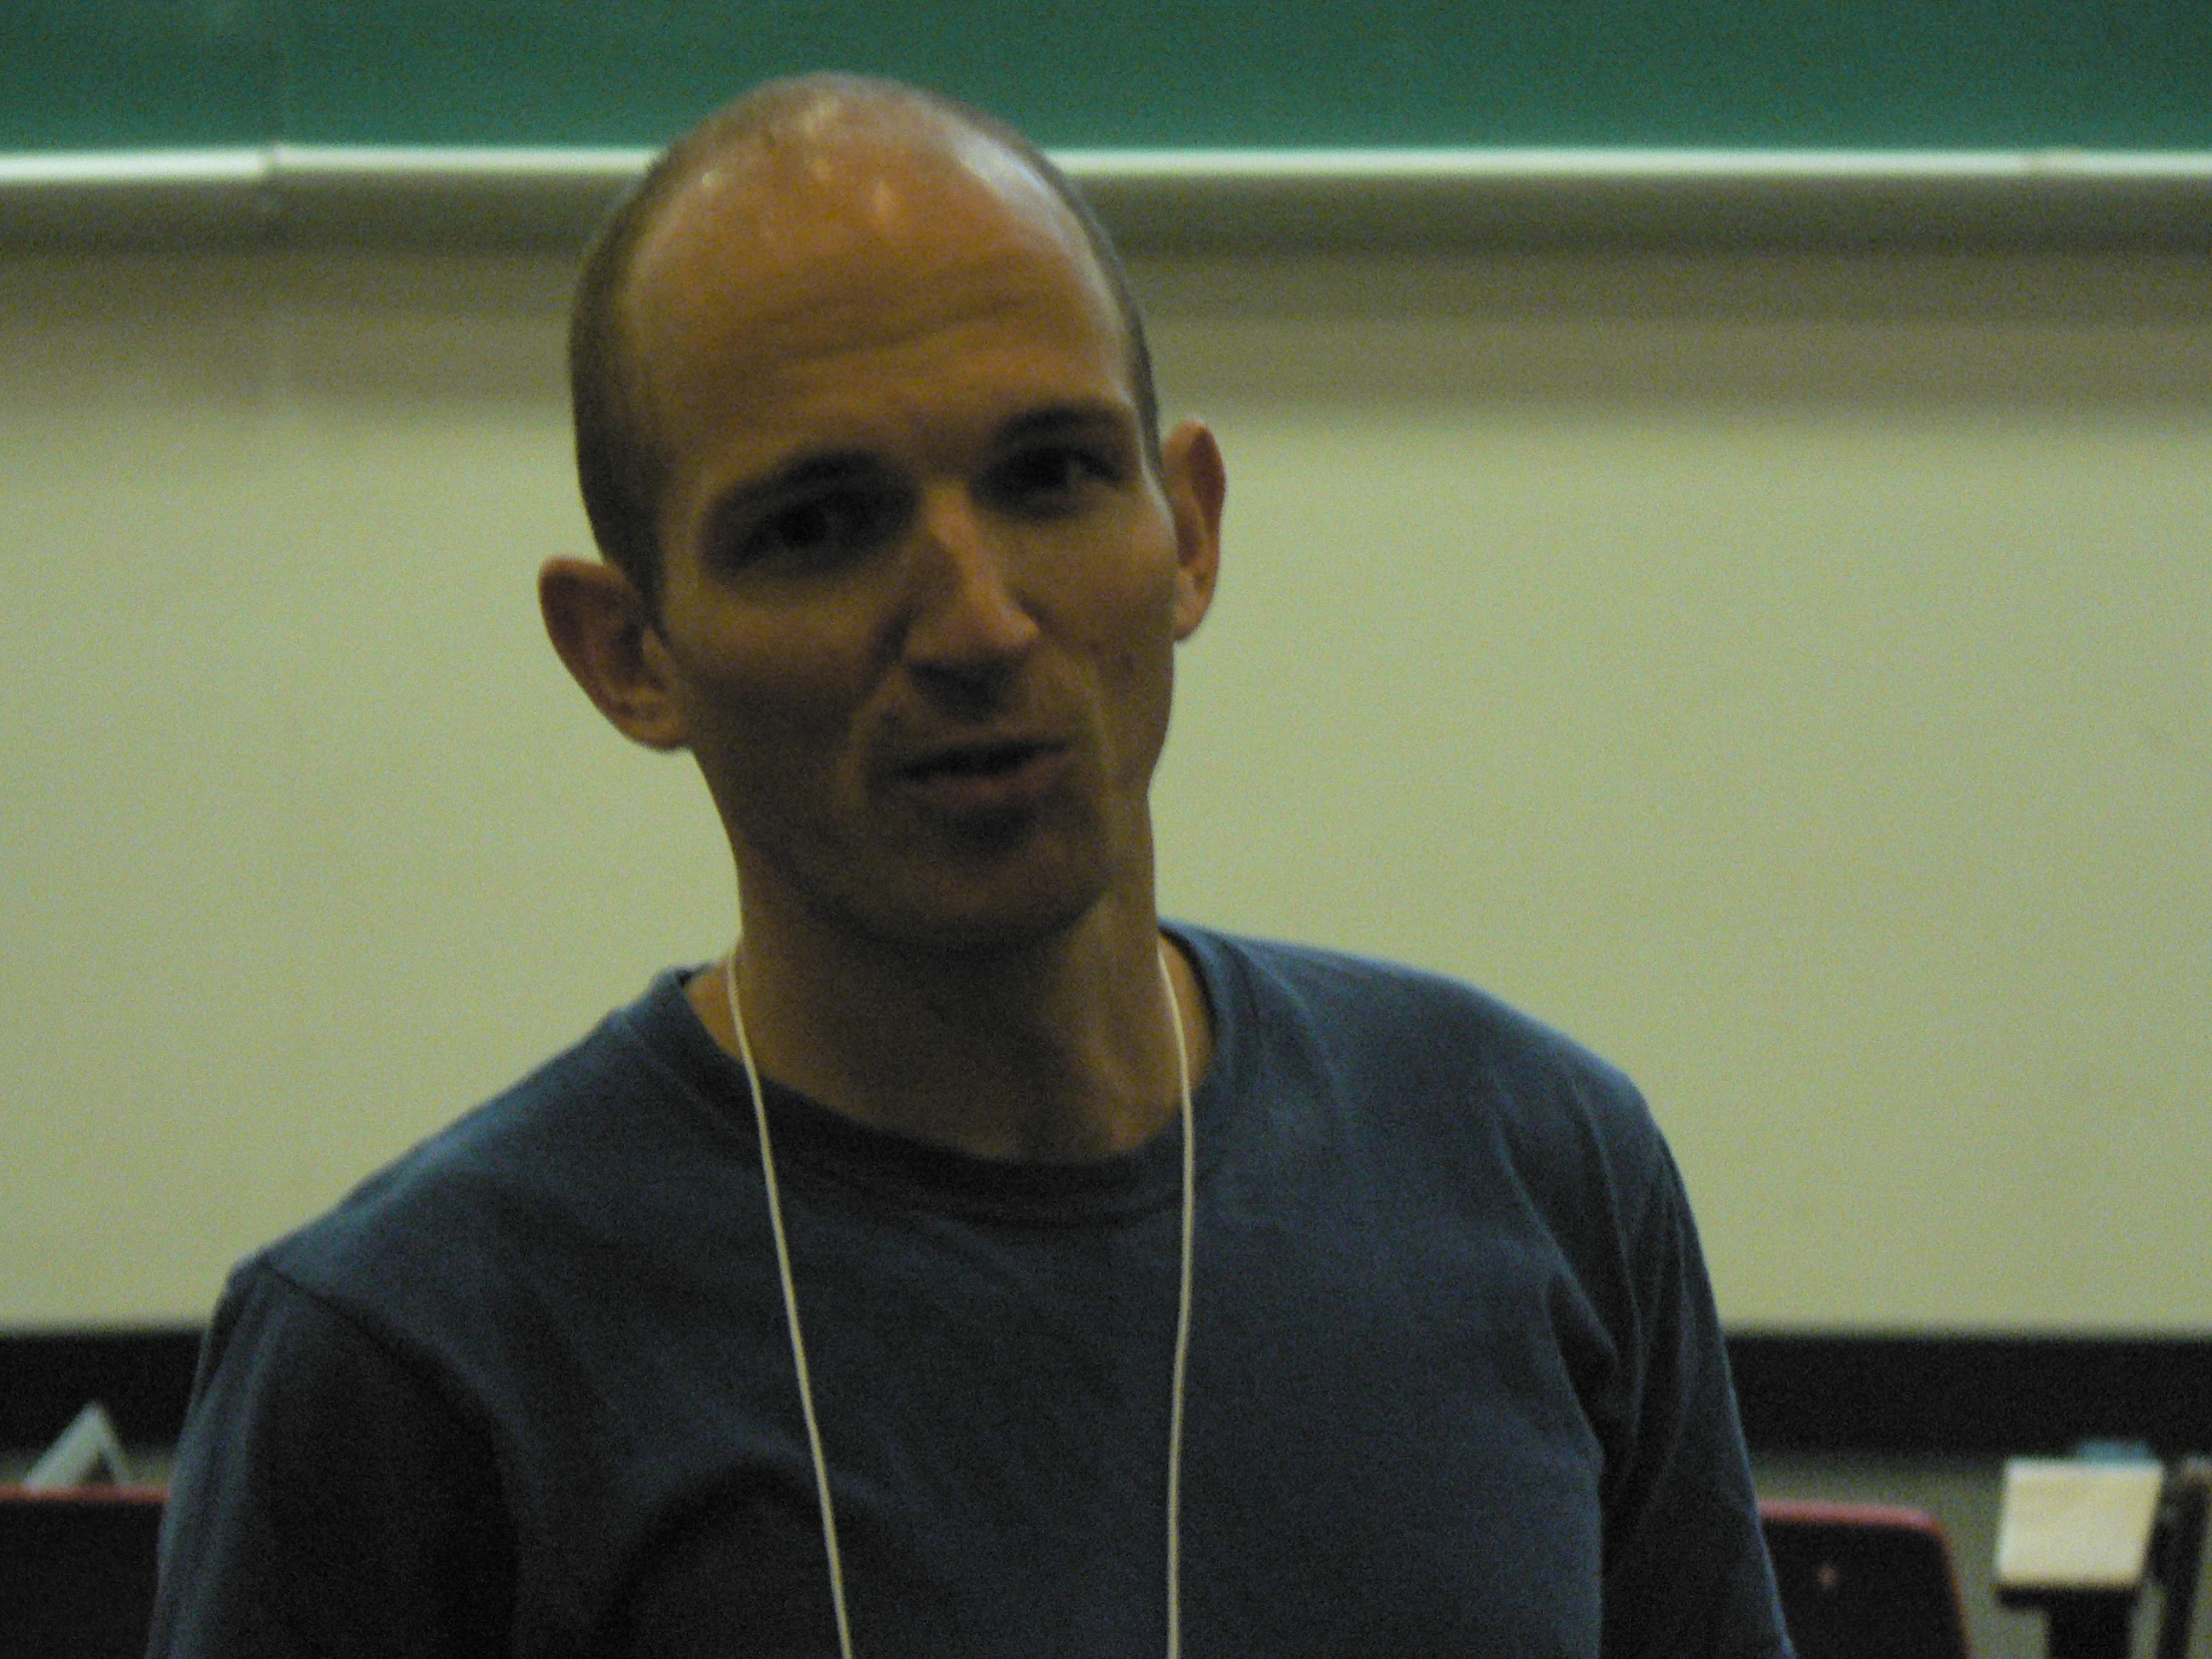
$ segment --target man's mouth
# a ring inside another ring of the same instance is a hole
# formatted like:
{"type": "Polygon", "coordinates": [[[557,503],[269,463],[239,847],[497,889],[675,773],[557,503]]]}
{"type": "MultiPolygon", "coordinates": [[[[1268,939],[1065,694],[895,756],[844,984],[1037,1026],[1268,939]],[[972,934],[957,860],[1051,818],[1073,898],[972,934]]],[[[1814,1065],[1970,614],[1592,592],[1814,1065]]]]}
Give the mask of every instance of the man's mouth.
{"type": "Polygon", "coordinates": [[[917,782],[928,782],[936,779],[993,778],[1010,774],[1038,755],[1047,752],[1047,745],[1028,742],[1007,742],[957,748],[939,753],[906,769],[906,777],[917,782]]]}
{"type": "Polygon", "coordinates": [[[935,809],[958,816],[977,814],[992,815],[1027,808],[1039,802],[1059,783],[1068,751],[1063,743],[1033,740],[1006,740],[954,745],[936,751],[900,770],[904,784],[935,809]]]}

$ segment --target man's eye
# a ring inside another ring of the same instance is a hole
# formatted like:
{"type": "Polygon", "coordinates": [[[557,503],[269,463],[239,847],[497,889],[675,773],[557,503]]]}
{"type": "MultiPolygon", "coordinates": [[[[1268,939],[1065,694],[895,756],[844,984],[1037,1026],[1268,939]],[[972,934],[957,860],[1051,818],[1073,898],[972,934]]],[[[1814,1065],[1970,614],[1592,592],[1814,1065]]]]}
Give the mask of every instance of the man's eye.
{"type": "Polygon", "coordinates": [[[810,568],[835,564],[873,549],[892,533],[898,518],[898,504],[887,493],[841,489],[781,504],[756,521],[743,535],[736,550],[740,565],[810,568]]]}
{"type": "Polygon", "coordinates": [[[1117,482],[1120,470],[1110,458],[1082,445],[1051,445],[1021,451],[996,469],[995,492],[1011,506],[1033,512],[1071,511],[1092,487],[1117,482]]]}

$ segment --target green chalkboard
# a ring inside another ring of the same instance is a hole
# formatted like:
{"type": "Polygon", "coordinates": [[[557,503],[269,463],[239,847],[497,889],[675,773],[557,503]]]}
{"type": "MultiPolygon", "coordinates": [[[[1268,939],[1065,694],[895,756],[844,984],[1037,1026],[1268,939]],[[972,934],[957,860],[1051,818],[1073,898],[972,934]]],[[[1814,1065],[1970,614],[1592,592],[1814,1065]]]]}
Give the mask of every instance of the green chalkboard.
{"type": "Polygon", "coordinates": [[[238,145],[268,141],[281,116],[276,94],[278,72],[273,9],[265,3],[221,5],[183,0],[7,0],[0,4],[0,149],[15,151],[238,145]]]}
{"type": "Polygon", "coordinates": [[[688,0],[12,0],[0,9],[0,151],[226,146],[245,143],[569,146],[657,144],[757,77],[836,66],[915,78],[998,111],[1049,145],[1118,147],[1552,146],[2212,150],[2212,5],[2203,0],[1308,0],[1267,4],[1213,0],[763,0],[717,5],[688,0]]]}

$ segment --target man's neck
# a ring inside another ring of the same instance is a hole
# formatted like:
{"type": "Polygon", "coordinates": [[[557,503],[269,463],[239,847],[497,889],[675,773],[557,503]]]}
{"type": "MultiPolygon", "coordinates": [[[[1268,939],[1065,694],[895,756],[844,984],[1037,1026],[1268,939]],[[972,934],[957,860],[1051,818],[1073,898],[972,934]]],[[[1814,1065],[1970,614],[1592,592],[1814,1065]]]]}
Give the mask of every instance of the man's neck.
{"type": "MultiPolygon", "coordinates": [[[[1161,936],[1151,906],[1116,908],[1109,899],[1068,929],[1000,949],[924,952],[883,947],[842,932],[752,921],[737,960],[738,993],[752,1051],[762,1071],[858,1122],[989,1158],[1071,1161],[1129,1150],[1164,1129],[1180,1108],[1179,1072],[1161,965],[1164,960],[1183,1024],[1194,1088],[1211,1052],[1211,1022],[1197,974],[1178,947],[1161,936]]],[[[688,988],[691,1003],[718,1043],[736,1051],[725,980],[727,963],[697,975],[688,988]]]]}

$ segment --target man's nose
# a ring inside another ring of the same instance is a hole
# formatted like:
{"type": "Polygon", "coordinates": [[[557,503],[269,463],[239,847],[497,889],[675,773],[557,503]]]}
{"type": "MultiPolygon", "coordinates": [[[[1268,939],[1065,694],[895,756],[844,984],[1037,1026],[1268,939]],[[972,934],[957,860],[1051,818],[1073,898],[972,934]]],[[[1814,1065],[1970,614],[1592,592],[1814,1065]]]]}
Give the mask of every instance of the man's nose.
{"type": "Polygon", "coordinates": [[[1018,549],[1007,527],[994,524],[963,489],[943,488],[925,494],[917,524],[913,576],[917,588],[904,653],[917,672],[968,681],[992,677],[1017,662],[1038,638],[1039,626],[1015,584],[1018,549]]]}

